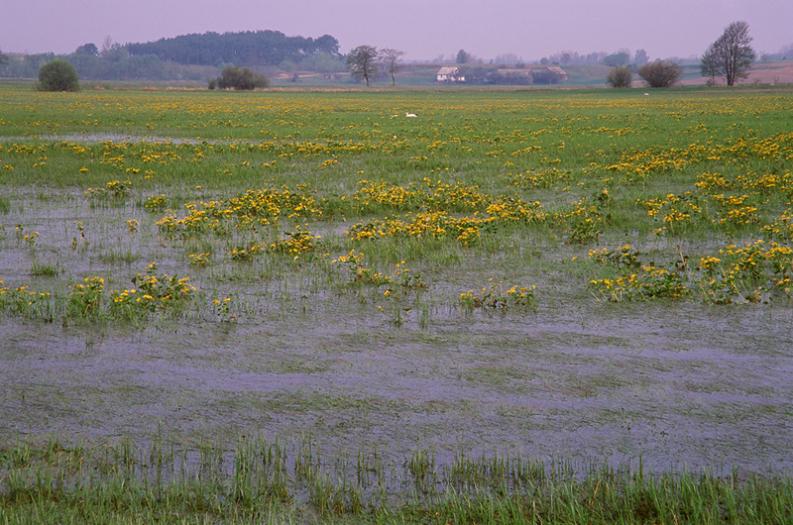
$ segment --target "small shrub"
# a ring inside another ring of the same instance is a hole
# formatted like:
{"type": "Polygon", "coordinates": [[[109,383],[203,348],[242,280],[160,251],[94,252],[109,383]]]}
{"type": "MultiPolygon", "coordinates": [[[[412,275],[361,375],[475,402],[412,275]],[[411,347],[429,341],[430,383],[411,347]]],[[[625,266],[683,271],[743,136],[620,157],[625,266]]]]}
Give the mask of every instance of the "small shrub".
{"type": "MultiPolygon", "coordinates": [[[[196,252],[187,254],[190,266],[199,268],[203,268],[209,265],[211,257],[211,252],[196,252]]],[[[232,250],[232,257],[234,260],[234,250],[232,250]]]]}
{"type": "Polygon", "coordinates": [[[627,88],[631,87],[632,81],[632,70],[628,67],[624,66],[622,67],[615,67],[608,73],[607,81],[610,86],[614,88],[627,88]]]}
{"type": "Polygon", "coordinates": [[[292,256],[296,258],[301,255],[313,251],[315,247],[315,240],[321,238],[313,234],[304,228],[298,227],[294,232],[285,232],[287,238],[276,241],[270,244],[269,248],[271,252],[283,254],[292,256]]]}
{"type": "Polygon", "coordinates": [[[263,248],[262,244],[256,242],[252,242],[247,245],[233,247],[230,252],[231,259],[235,261],[248,261],[252,260],[254,256],[262,252],[264,248],[263,248]]]}
{"type": "Polygon", "coordinates": [[[140,319],[152,312],[163,311],[179,311],[195,294],[196,288],[189,284],[189,277],[181,277],[165,274],[157,274],[157,267],[155,263],[151,263],[144,274],[138,273],[132,280],[134,287],[129,289],[111,291],[110,316],[119,319],[140,319]]]}
{"type": "Polygon", "coordinates": [[[640,252],[634,249],[631,244],[627,243],[616,249],[603,248],[593,249],[589,250],[588,255],[590,259],[600,264],[610,264],[622,268],[638,268],[642,265],[639,260],[640,252]]]}
{"type": "Polygon", "coordinates": [[[351,250],[348,254],[340,256],[334,260],[334,262],[347,267],[351,275],[351,282],[355,283],[379,286],[391,283],[391,278],[388,276],[365,265],[364,260],[364,254],[355,250],[351,250]]]}
{"type": "Polygon", "coordinates": [[[24,317],[34,319],[43,319],[48,321],[52,321],[52,304],[49,292],[38,292],[30,289],[27,285],[23,285],[16,288],[11,288],[7,287],[2,279],[0,279],[0,312],[14,316],[24,317]]]}
{"type": "Polygon", "coordinates": [[[39,80],[38,89],[42,91],[79,91],[79,79],[75,69],[70,63],[62,60],[55,60],[42,66],[39,71],[39,80]]]}
{"type": "Polygon", "coordinates": [[[84,195],[95,204],[102,202],[118,204],[123,203],[129,195],[132,187],[132,182],[128,180],[123,181],[119,180],[111,180],[106,183],[104,187],[95,188],[91,186],[84,191],[84,195]]]}
{"type": "Polygon", "coordinates": [[[649,264],[641,266],[637,272],[621,275],[611,278],[591,280],[590,285],[604,298],[612,302],[633,301],[641,301],[659,298],[680,299],[689,292],[680,273],[649,264]]]}
{"type": "Polygon", "coordinates": [[[639,70],[639,75],[647,82],[650,87],[657,88],[665,88],[670,87],[678,81],[681,75],[681,70],[679,66],[673,62],[661,60],[656,61],[646,64],[639,70]]]}
{"type": "Polygon", "coordinates": [[[83,318],[87,318],[97,314],[99,312],[105,287],[105,279],[99,276],[90,276],[84,278],[82,283],[75,284],[71,292],[68,297],[67,308],[67,312],[70,317],[83,318]]]}
{"type": "Polygon", "coordinates": [[[160,211],[166,208],[167,202],[167,197],[164,195],[156,195],[147,198],[144,202],[143,206],[147,211],[151,212],[160,211]]]}
{"type": "Polygon", "coordinates": [[[576,202],[572,210],[566,213],[562,214],[560,218],[566,221],[569,232],[568,241],[572,244],[585,244],[597,241],[602,233],[602,228],[609,218],[607,208],[610,202],[610,196],[607,189],[603,189],[591,198],[583,198],[576,202]]]}
{"type": "Polygon", "coordinates": [[[212,308],[219,322],[228,323],[236,321],[236,316],[231,312],[232,304],[232,297],[227,296],[222,298],[216,298],[211,301],[212,308]]]}
{"type": "MultiPolygon", "coordinates": [[[[223,69],[221,76],[215,82],[216,87],[220,89],[251,90],[257,88],[269,87],[269,81],[265,76],[258,74],[247,68],[231,67],[227,67],[223,69]]],[[[212,89],[212,83],[210,83],[210,89],[212,89]]]]}
{"type": "Polygon", "coordinates": [[[478,292],[471,290],[460,293],[458,297],[458,304],[466,310],[472,310],[480,308],[501,309],[506,309],[510,307],[530,307],[535,305],[535,286],[513,286],[504,292],[500,286],[495,285],[488,288],[483,288],[478,292]]]}

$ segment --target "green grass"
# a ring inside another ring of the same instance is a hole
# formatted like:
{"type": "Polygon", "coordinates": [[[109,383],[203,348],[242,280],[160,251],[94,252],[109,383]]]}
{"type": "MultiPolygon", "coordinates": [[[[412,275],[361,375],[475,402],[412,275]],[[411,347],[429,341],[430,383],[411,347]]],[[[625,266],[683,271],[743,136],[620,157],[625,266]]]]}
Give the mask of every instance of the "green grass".
{"type": "Polygon", "coordinates": [[[253,523],[345,523],[638,524],[786,524],[793,518],[793,494],[790,480],[688,473],[655,475],[644,472],[640,464],[633,469],[591,465],[581,472],[564,463],[543,463],[519,457],[497,456],[474,458],[458,454],[449,464],[439,465],[431,452],[419,451],[397,464],[384,463],[380,455],[361,452],[330,465],[324,463],[309,441],[295,447],[248,438],[240,441],[232,451],[208,443],[187,451],[157,440],[143,448],[127,442],[115,446],[67,448],[55,441],[39,446],[20,444],[0,451],[0,518],[5,523],[253,523]]]}
{"type": "Polygon", "coordinates": [[[31,268],[30,272],[31,276],[36,277],[56,277],[60,272],[59,268],[55,265],[34,262],[31,268]]]}

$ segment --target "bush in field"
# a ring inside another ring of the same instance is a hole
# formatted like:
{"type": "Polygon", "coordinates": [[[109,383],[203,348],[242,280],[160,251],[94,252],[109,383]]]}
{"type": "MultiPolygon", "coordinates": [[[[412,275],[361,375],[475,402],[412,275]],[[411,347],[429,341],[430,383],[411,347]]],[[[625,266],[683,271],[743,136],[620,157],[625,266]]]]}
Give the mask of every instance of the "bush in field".
{"type": "Polygon", "coordinates": [[[79,80],[75,68],[69,63],[62,60],[55,60],[42,66],[39,71],[39,81],[38,88],[43,91],[79,91],[79,80]]]}
{"type": "Polygon", "coordinates": [[[650,87],[657,88],[663,88],[670,87],[676,83],[679,79],[681,74],[681,70],[679,66],[673,62],[661,60],[656,60],[643,66],[639,71],[639,75],[648,83],[650,87]]]}
{"type": "Polygon", "coordinates": [[[607,81],[610,86],[616,88],[626,88],[631,87],[632,81],[632,73],[630,68],[626,66],[621,67],[615,67],[608,73],[607,81]]]}
{"type": "Polygon", "coordinates": [[[256,88],[269,87],[269,81],[265,76],[258,74],[247,68],[231,67],[227,67],[223,69],[221,76],[214,83],[210,83],[210,90],[214,84],[220,89],[248,90],[252,90],[256,88]]]}

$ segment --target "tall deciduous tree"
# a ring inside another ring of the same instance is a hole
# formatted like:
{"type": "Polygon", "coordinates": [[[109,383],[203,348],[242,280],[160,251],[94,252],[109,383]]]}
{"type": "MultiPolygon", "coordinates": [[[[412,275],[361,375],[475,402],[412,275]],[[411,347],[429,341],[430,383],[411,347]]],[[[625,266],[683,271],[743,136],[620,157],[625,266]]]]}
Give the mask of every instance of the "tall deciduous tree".
{"type": "Polygon", "coordinates": [[[395,76],[400,67],[400,59],[404,54],[403,52],[395,49],[386,48],[380,51],[380,58],[384,66],[385,70],[391,78],[392,86],[394,86],[396,82],[395,76]]]}
{"type": "Polygon", "coordinates": [[[377,59],[378,57],[378,51],[374,46],[362,45],[351,50],[347,57],[347,62],[351,75],[358,80],[364,80],[368,88],[370,81],[377,75],[378,67],[377,59]]]}
{"type": "Polygon", "coordinates": [[[707,50],[703,56],[701,66],[703,75],[713,78],[717,76],[724,76],[728,86],[733,86],[738,78],[747,78],[749,69],[756,56],[755,52],[750,45],[753,39],[749,33],[749,26],[746,22],[740,21],[731,23],[724,32],[707,50]]]}

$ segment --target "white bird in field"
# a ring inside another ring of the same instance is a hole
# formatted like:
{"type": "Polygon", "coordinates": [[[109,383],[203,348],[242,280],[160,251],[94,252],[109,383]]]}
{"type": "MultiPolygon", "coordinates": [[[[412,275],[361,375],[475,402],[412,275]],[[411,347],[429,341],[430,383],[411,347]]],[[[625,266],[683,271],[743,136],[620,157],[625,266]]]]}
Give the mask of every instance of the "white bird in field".
{"type": "Polygon", "coordinates": [[[649,96],[649,93],[645,92],[644,95],[645,96],[649,96]]]}
{"type": "Polygon", "coordinates": [[[405,113],[405,117],[410,118],[416,118],[417,116],[416,114],[407,112],[405,113]]]}

